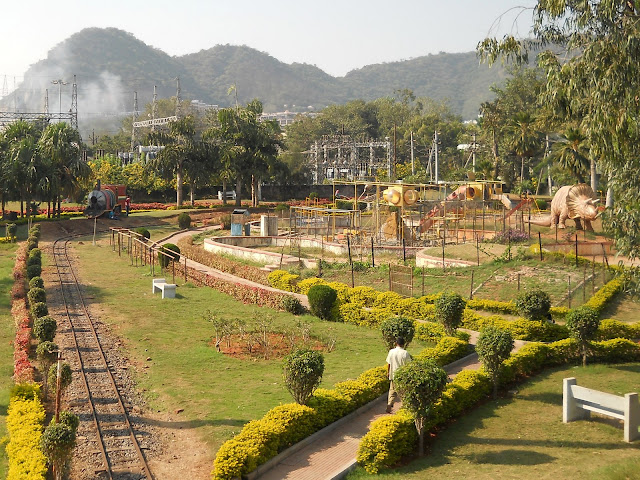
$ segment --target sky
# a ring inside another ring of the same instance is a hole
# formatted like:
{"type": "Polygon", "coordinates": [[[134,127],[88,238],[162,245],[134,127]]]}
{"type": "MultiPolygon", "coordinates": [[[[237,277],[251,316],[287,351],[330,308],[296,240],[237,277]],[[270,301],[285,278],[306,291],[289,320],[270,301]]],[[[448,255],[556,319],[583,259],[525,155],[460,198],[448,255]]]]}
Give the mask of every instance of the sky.
{"type": "Polygon", "coordinates": [[[508,32],[525,37],[531,29],[533,0],[456,0],[452,2],[429,0],[326,0],[311,2],[304,0],[109,0],[105,1],[91,0],[23,0],[3,2],[0,50],[0,83],[6,75],[9,90],[13,88],[14,76],[18,83],[30,65],[46,57],[49,50],[73,34],[87,27],[115,27],[131,33],[140,40],[173,56],[178,56],[210,48],[218,44],[245,45],[267,53],[285,63],[306,63],[315,65],[333,76],[342,76],[354,69],[371,64],[403,60],[430,54],[474,51],[478,42],[487,36],[501,37],[508,32]]]}

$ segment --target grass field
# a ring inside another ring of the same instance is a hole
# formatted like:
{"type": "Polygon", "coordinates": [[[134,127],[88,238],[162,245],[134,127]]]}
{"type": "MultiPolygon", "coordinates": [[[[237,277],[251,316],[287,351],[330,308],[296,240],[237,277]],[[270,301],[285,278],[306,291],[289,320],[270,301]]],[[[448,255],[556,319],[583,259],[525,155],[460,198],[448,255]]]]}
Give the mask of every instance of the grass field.
{"type": "MultiPolygon", "coordinates": [[[[15,252],[18,244],[0,244],[0,438],[4,438],[7,434],[5,422],[9,400],[9,395],[13,382],[13,342],[15,335],[14,323],[11,314],[10,293],[13,283],[12,270],[15,263],[15,252]]],[[[2,442],[0,457],[0,477],[5,479],[7,471],[7,460],[4,444],[2,442]]]]}
{"type": "MultiPolygon", "coordinates": [[[[608,366],[566,367],[545,372],[520,385],[517,393],[512,397],[487,402],[472,413],[461,418],[430,440],[428,455],[392,472],[383,473],[374,478],[412,480],[464,479],[473,478],[478,480],[519,479],[636,479],[640,478],[640,442],[625,444],[621,426],[605,417],[594,416],[592,421],[580,421],[567,424],[562,424],[562,378],[576,377],[579,385],[620,395],[638,390],[640,363],[608,366]]],[[[373,478],[359,469],[346,478],[350,480],[373,478]]]]}
{"type": "MultiPolygon", "coordinates": [[[[170,412],[181,407],[189,426],[196,429],[210,446],[212,456],[222,442],[237,432],[246,421],[258,418],[278,404],[291,402],[291,398],[283,385],[281,371],[281,360],[241,360],[218,353],[210,343],[214,334],[213,326],[201,317],[210,309],[219,317],[244,319],[250,323],[262,319],[269,319],[275,331],[293,328],[300,319],[289,314],[237,302],[228,296],[206,287],[198,288],[177,278],[178,287],[176,300],[165,300],[151,294],[151,279],[147,268],[130,266],[126,258],[118,258],[109,246],[107,238],[103,237],[95,248],[84,238],[82,244],[74,243],[74,250],[80,258],[80,271],[90,301],[100,309],[99,318],[112,326],[114,332],[124,340],[126,351],[137,373],[137,381],[154,410],[170,412]]],[[[319,337],[334,336],[337,340],[335,350],[325,354],[325,371],[323,386],[330,387],[336,382],[356,377],[366,369],[385,364],[386,351],[377,331],[344,324],[322,322],[313,316],[303,316],[302,320],[311,324],[311,334],[319,337]]],[[[426,345],[412,344],[410,350],[415,353],[426,345]]]]}

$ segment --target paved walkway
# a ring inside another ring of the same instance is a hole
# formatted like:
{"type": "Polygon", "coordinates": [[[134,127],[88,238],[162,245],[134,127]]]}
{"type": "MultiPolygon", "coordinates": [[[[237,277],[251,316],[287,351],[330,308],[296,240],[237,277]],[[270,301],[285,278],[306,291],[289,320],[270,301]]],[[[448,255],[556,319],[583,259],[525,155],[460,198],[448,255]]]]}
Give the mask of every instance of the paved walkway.
{"type": "MultiPolygon", "coordinates": [[[[264,480],[336,480],[342,478],[356,466],[356,455],[360,440],[367,433],[372,422],[385,415],[386,396],[383,396],[358,411],[328,427],[307,440],[302,448],[293,446],[290,453],[286,451],[263,466],[269,468],[265,472],[261,468],[248,478],[264,480]]],[[[209,275],[225,280],[266,289],[282,293],[282,291],[269,287],[187,260],[187,265],[209,275]]],[[[465,369],[478,369],[481,365],[475,353],[444,367],[450,378],[465,369]]],[[[175,242],[182,238],[194,235],[211,227],[202,227],[173,234],[159,242],[163,243],[171,239],[175,242]]],[[[471,335],[470,344],[475,345],[479,334],[470,330],[463,330],[471,335]]],[[[514,352],[520,349],[527,342],[515,341],[514,352]]],[[[306,301],[306,295],[296,295],[299,299],[306,301]]],[[[394,405],[394,413],[398,410],[400,403],[394,405]]]]}

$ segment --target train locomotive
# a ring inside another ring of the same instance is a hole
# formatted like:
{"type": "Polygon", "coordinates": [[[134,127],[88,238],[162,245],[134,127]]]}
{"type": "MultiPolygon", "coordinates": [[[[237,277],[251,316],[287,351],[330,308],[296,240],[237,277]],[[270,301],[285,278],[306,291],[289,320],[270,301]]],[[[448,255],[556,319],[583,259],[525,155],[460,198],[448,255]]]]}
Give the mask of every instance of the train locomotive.
{"type": "Polygon", "coordinates": [[[89,193],[86,207],[83,213],[89,218],[96,218],[106,214],[110,216],[118,216],[125,209],[126,189],[126,185],[103,185],[98,181],[94,190],[89,193]]]}

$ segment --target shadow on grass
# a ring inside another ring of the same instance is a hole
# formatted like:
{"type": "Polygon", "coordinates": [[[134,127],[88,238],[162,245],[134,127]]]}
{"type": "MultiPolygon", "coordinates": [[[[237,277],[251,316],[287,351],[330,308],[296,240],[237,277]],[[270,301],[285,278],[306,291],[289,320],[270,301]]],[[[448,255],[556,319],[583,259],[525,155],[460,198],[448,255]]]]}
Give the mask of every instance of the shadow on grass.
{"type": "Polygon", "coordinates": [[[557,458],[547,454],[527,450],[505,449],[503,450],[463,456],[470,462],[480,464],[515,465],[538,465],[552,462],[557,458]]]}
{"type": "Polygon", "coordinates": [[[640,375],[640,364],[637,364],[633,365],[613,365],[609,367],[616,370],[627,371],[625,372],[639,373],[640,375]]]}
{"type": "Polygon", "coordinates": [[[221,426],[242,427],[251,420],[245,419],[214,419],[210,420],[204,419],[177,421],[165,421],[141,417],[142,422],[149,425],[166,428],[183,429],[198,428],[204,426],[221,426]]]}
{"type": "Polygon", "coordinates": [[[531,401],[544,403],[555,406],[562,406],[563,398],[562,393],[550,392],[546,392],[542,393],[529,394],[524,396],[516,396],[517,400],[531,401]]]}

